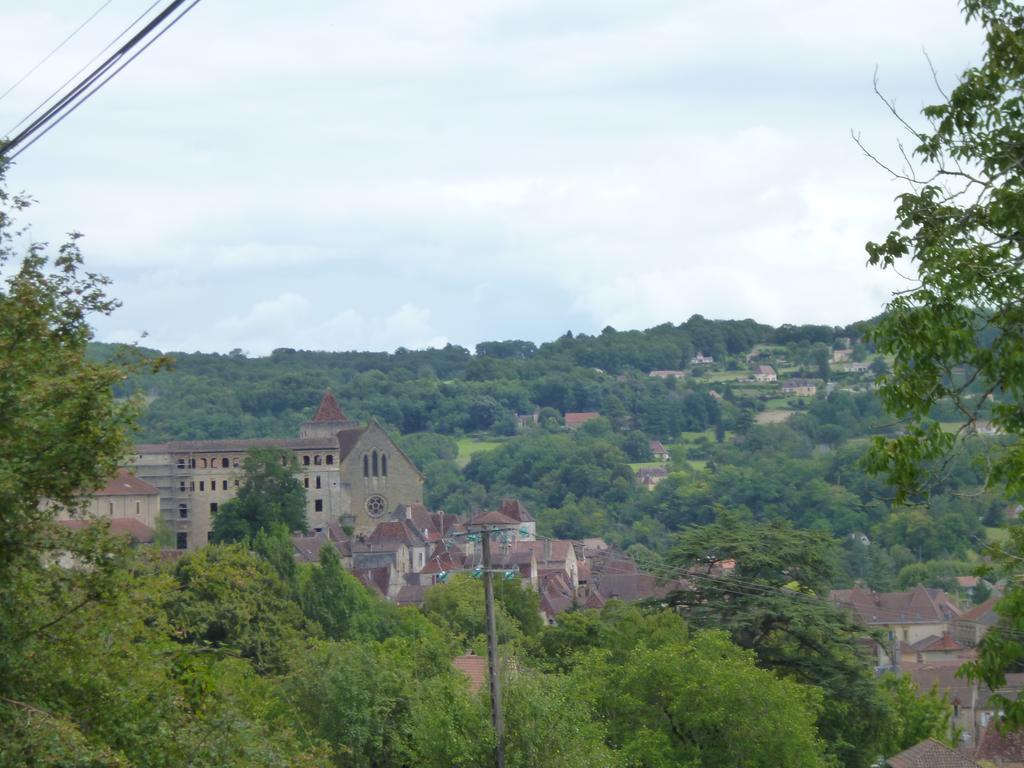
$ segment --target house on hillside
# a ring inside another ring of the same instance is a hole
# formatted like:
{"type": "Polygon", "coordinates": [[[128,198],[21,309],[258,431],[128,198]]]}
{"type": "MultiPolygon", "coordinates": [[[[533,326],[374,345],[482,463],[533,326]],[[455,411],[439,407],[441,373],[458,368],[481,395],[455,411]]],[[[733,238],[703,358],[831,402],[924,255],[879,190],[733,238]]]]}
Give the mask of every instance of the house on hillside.
{"type": "Polygon", "coordinates": [[[638,484],[650,490],[667,477],[667,470],[663,467],[642,467],[636,470],[635,475],[638,484]]]}
{"type": "Polygon", "coordinates": [[[769,365],[758,365],[754,372],[753,378],[755,382],[764,383],[777,382],[777,374],[774,368],[769,365]]]}
{"type": "Polygon", "coordinates": [[[953,623],[960,613],[953,599],[942,590],[926,588],[920,585],[909,591],[881,593],[859,588],[831,591],[830,598],[836,605],[850,611],[866,628],[883,630],[884,636],[882,643],[876,645],[876,664],[879,669],[890,669],[896,666],[899,656],[905,648],[933,636],[942,636],[952,631],[953,623]]]}
{"type": "Polygon", "coordinates": [[[670,455],[665,446],[659,440],[651,440],[649,443],[649,449],[653,457],[657,460],[666,461],[670,459],[670,455]]]}
{"type": "Polygon", "coordinates": [[[1002,595],[996,594],[984,602],[959,615],[952,623],[952,629],[954,637],[959,643],[969,647],[974,647],[979,644],[989,629],[998,622],[999,616],[993,608],[1002,595]]]}
{"type": "Polygon", "coordinates": [[[564,421],[566,428],[573,430],[577,429],[587,422],[600,417],[600,412],[567,412],[564,416],[564,421]]]}
{"type": "Polygon", "coordinates": [[[817,381],[813,379],[799,378],[791,378],[782,383],[781,388],[782,394],[803,397],[812,397],[816,395],[817,391],[817,381]]]}
{"type": "Polygon", "coordinates": [[[698,365],[713,364],[715,359],[711,356],[705,356],[702,352],[698,352],[698,354],[690,360],[691,365],[698,365]]]}

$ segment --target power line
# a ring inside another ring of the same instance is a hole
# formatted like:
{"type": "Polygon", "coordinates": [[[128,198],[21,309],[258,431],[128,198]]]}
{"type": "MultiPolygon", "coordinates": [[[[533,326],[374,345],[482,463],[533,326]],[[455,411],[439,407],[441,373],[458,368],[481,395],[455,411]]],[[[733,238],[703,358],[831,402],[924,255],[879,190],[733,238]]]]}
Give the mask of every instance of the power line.
{"type": "Polygon", "coordinates": [[[98,53],[60,85],[27,115],[4,133],[8,136],[30,119],[49,102],[80,75],[91,65],[112,47],[157,6],[161,0],[155,0],[98,53]]]}
{"type": "Polygon", "coordinates": [[[83,28],[110,4],[114,0],[107,0],[65,38],[41,60],[6,90],[0,94],[0,101],[1,101],[36,71],[68,42],[83,28]]]}
{"type": "Polygon", "coordinates": [[[201,0],[194,0],[140,49],[113,70],[115,65],[187,0],[173,0],[170,4],[99,67],[4,146],[0,151],[0,157],[6,155],[8,159],[14,159],[72,113],[185,16],[201,0]]]}

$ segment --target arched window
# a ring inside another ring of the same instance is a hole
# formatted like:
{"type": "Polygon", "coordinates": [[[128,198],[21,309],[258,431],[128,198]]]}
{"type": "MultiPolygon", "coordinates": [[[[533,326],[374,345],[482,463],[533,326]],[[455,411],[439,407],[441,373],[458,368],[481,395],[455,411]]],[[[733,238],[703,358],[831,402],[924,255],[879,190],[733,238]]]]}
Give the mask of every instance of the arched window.
{"type": "Polygon", "coordinates": [[[329,465],[333,465],[334,461],[334,459],[333,454],[327,454],[326,457],[326,464],[329,465]]]}
{"type": "Polygon", "coordinates": [[[308,455],[303,455],[303,459],[302,462],[304,466],[309,466],[310,464],[310,456],[308,455]]]}
{"type": "Polygon", "coordinates": [[[386,454],[382,453],[381,456],[381,475],[387,478],[388,472],[388,463],[386,454]]]}
{"type": "Polygon", "coordinates": [[[201,458],[201,468],[207,468],[208,466],[208,462],[206,458],[201,458]]]}
{"type": "Polygon", "coordinates": [[[318,455],[314,455],[314,465],[321,465],[322,459],[321,455],[317,454],[318,455]]]}
{"type": "Polygon", "coordinates": [[[229,459],[225,457],[226,458],[222,458],[221,463],[222,468],[229,468],[230,464],[229,459]]]}
{"type": "Polygon", "coordinates": [[[363,459],[363,474],[364,478],[369,477],[369,456],[364,454],[363,459]]]}
{"type": "Polygon", "coordinates": [[[377,451],[373,449],[372,454],[372,476],[376,477],[379,476],[379,460],[377,451]]]}

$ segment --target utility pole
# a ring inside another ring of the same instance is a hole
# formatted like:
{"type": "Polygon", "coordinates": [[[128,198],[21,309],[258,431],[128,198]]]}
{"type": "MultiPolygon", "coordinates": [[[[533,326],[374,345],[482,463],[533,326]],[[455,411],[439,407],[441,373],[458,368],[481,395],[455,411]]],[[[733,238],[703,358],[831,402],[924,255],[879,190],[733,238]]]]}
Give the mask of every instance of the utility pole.
{"type": "Polygon", "coordinates": [[[497,511],[479,513],[466,524],[467,531],[479,534],[482,551],[481,563],[485,594],[485,605],[488,639],[488,662],[491,702],[492,723],[495,734],[495,768],[505,768],[504,729],[496,622],[494,600],[493,575],[491,565],[491,534],[516,527],[517,522],[497,511]]]}
{"type": "Polygon", "coordinates": [[[488,639],[488,661],[490,685],[492,722],[495,733],[495,760],[496,768],[505,768],[504,737],[504,728],[495,612],[493,583],[491,565],[490,528],[481,530],[482,559],[488,639]]]}

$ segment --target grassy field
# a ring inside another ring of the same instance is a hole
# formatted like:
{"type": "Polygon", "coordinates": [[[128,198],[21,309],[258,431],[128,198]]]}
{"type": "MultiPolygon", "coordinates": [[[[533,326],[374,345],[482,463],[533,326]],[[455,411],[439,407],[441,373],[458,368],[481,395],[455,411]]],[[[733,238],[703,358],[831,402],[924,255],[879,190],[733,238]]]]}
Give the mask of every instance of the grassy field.
{"type": "Polygon", "coordinates": [[[667,462],[659,461],[651,461],[649,462],[637,462],[629,464],[630,468],[635,472],[640,469],[646,468],[663,467],[667,467],[667,462]]]}
{"type": "Polygon", "coordinates": [[[492,450],[500,446],[503,442],[490,440],[481,440],[471,437],[462,437],[457,440],[459,452],[456,461],[458,466],[461,468],[466,466],[474,454],[492,450]]]}
{"type": "Polygon", "coordinates": [[[1001,543],[1006,541],[1009,536],[1009,532],[1007,529],[1000,527],[985,527],[985,531],[986,541],[989,543],[1001,543]]]}
{"type": "Polygon", "coordinates": [[[790,410],[766,410],[756,414],[755,421],[759,424],[771,424],[780,423],[785,421],[795,412],[790,410]]]}

